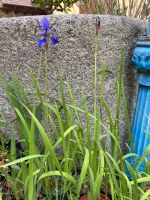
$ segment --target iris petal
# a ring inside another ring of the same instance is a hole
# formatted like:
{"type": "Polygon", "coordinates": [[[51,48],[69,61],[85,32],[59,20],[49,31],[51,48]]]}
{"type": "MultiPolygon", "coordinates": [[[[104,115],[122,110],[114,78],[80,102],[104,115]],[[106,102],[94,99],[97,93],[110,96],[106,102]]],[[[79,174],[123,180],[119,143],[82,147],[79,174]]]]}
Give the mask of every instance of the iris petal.
{"type": "Polygon", "coordinates": [[[42,29],[39,19],[35,18],[37,19],[35,19],[37,23],[39,29],[42,30],[42,29]]]}
{"type": "Polygon", "coordinates": [[[45,30],[48,31],[49,27],[50,29],[50,24],[48,19],[49,18],[45,17],[42,19],[42,23],[45,30]]]}
{"type": "Polygon", "coordinates": [[[58,39],[57,38],[53,36],[52,38],[51,36],[51,41],[54,46],[56,44],[59,43],[58,39]]]}
{"type": "Polygon", "coordinates": [[[42,38],[42,39],[38,41],[38,47],[41,48],[41,46],[47,42],[46,38],[42,38]]]}

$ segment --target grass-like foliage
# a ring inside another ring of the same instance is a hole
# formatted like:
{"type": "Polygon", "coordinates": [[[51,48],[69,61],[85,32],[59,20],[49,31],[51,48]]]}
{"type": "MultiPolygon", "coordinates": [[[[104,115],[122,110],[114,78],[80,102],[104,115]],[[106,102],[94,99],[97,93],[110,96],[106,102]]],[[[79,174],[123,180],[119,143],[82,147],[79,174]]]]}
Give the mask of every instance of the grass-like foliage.
{"type": "MultiPolygon", "coordinates": [[[[89,109],[88,102],[84,101],[80,106],[76,103],[76,99],[69,82],[65,85],[62,80],[61,69],[59,72],[59,81],[61,96],[61,100],[56,100],[50,104],[48,100],[42,93],[39,86],[37,78],[30,72],[31,77],[35,88],[35,93],[32,97],[28,95],[20,80],[16,75],[12,76],[12,80],[10,84],[2,77],[0,77],[9,101],[15,113],[15,119],[8,123],[3,123],[3,126],[11,127],[12,135],[5,156],[5,160],[0,167],[1,175],[1,182],[5,182],[9,183],[9,188],[1,186],[1,192],[0,199],[6,199],[11,196],[14,199],[20,199],[33,200],[45,198],[49,200],[53,199],[58,200],[62,199],[78,200],[81,194],[88,192],[89,200],[96,200],[102,191],[113,200],[122,200],[126,199],[135,200],[142,200],[147,199],[150,194],[150,190],[144,192],[145,183],[150,181],[150,177],[146,172],[142,174],[138,174],[138,170],[133,168],[126,160],[126,158],[134,156],[134,152],[124,155],[120,143],[120,111],[124,108],[126,116],[126,123],[129,134],[131,149],[133,144],[130,129],[130,121],[128,113],[123,84],[123,66],[123,54],[122,52],[120,63],[120,73],[119,78],[116,82],[116,112],[113,118],[107,102],[103,96],[103,92],[105,76],[105,66],[102,68],[101,89],[98,96],[97,85],[96,52],[95,55],[94,78],[94,92],[93,113],[89,109]],[[104,107],[109,120],[106,124],[101,115],[101,108],[104,107]],[[110,137],[111,147],[111,151],[107,151],[105,141],[110,137]],[[66,100],[64,89],[64,85],[68,90],[69,104],[66,100]],[[130,181],[126,173],[127,167],[132,177],[130,181]],[[14,140],[17,133],[19,136],[19,141],[14,140]],[[96,101],[98,97],[101,101],[96,101]],[[20,145],[18,148],[18,141],[20,145]]],[[[138,168],[145,158],[150,147],[147,147],[136,168],[138,168]]],[[[5,143],[1,149],[1,155],[4,151],[5,143]]],[[[85,98],[83,94],[81,98],[85,98]]]]}

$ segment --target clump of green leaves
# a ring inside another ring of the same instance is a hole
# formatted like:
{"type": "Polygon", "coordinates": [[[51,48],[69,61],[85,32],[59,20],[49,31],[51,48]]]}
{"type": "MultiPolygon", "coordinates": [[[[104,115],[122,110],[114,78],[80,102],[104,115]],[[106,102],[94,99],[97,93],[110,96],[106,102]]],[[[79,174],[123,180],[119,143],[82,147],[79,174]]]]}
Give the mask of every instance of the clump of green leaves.
{"type": "Polygon", "coordinates": [[[47,14],[53,14],[54,11],[65,12],[69,11],[71,7],[72,7],[74,3],[78,2],[78,0],[45,0],[47,1],[43,0],[32,0],[32,3],[36,5],[40,8],[46,11],[47,14]]]}
{"type": "MultiPolygon", "coordinates": [[[[94,81],[94,113],[90,112],[87,101],[78,106],[76,100],[73,90],[68,82],[66,86],[68,90],[68,95],[70,98],[70,104],[67,103],[64,91],[65,86],[62,80],[61,72],[59,72],[59,82],[61,95],[61,99],[57,102],[51,103],[44,99],[41,92],[37,81],[32,73],[31,76],[35,87],[36,95],[34,93],[34,101],[31,101],[17,76],[12,76],[12,84],[8,83],[2,76],[1,79],[9,100],[13,108],[16,115],[16,121],[20,137],[21,149],[24,152],[17,157],[17,144],[14,131],[12,131],[12,135],[10,147],[8,154],[9,158],[9,162],[0,166],[0,170],[6,181],[10,184],[13,198],[20,199],[25,199],[32,200],[45,194],[47,199],[51,200],[68,199],[77,200],[83,192],[83,186],[87,187],[88,196],[90,200],[96,199],[100,194],[102,189],[107,197],[109,192],[113,200],[122,199],[133,199],[138,200],[141,198],[146,200],[149,194],[144,192],[144,183],[150,180],[150,176],[146,173],[142,175],[128,163],[126,163],[126,158],[132,156],[132,152],[124,156],[119,143],[119,124],[121,100],[123,97],[127,120],[127,126],[130,132],[130,127],[123,87],[122,68],[123,61],[121,56],[120,69],[120,77],[116,84],[117,97],[116,114],[113,119],[108,105],[103,96],[103,91],[99,92],[102,105],[97,104],[97,70],[95,64],[94,81]],[[100,110],[100,106],[104,107],[109,118],[109,123],[103,122],[100,110]],[[108,152],[104,140],[104,139],[111,138],[112,152],[108,152]],[[43,145],[43,150],[38,146],[37,135],[40,135],[41,141],[43,145]],[[132,175],[132,180],[129,180],[126,174],[126,166],[132,175]],[[45,125],[40,119],[45,118],[45,125]],[[6,169],[8,169],[12,172],[8,174],[6,169]],[[41,114],[39,118],[39,107],[41,114]],[[83,116],[85,120],[83,124],[83,116]]],[[[102,81],[101,86],[104,87],[105,71],[104,65],[102,75],[102,81]]],[[[138,167],[145,158],[148,151],[146,150],[138,164],[138,167]]],[[[2,197],[10,195],[3,192],[2,197]]],[[[85,99],[84,96],[80,98],[85,99]]],[[[95,60],[96,62],[96,53],[95,60]]]]}
{"type": "MultiPolygon", "coordinates": [[[[138,163],[136,169],[131,164],[126,161],[127,157],[135,156],[134,153],[123,154],[120,144],[120,128],[121,123],[120,116],[122,101],[126,115],[126,124],[129,132],[130,140],[130,144],[132,144],[132,137],[130,129],[130,123],[123,84],[123,52],[121,56],[119,78],[116,82],[116,113],[113,117],[109,106],[103,95],[106,69],[104,65],[102,72],[101,87],[98,96],[98,79],[96,62],[97,48],[94,55],[95,66],[94,64],[94,86],[93,93],[94,98],[92,107],[94,108],[92,112],[87,101],[82,101],[85,98],[83,93],[81,96],[81,106],[77,104],[75,95],[68,80],[66,85],[62,78],[61,71],[58,72],[59,86],[61,98],[50,102],[48,94],[43,95],[38,82],[40,75],[37,78],[30,72],[34,87],[35,93],[31,97],[27,92],[20,80],[16,75],[13,74],[11,84],[3,77],[0,78],[10,103],[15,113],[15,119],[11,120],[16,122],[17,126],[13,126],[10,146],[8,153],[9,160],[5,163],[1,163],[0,170],[3,177],[11,187],[11,194],[4,191],[0,188],[0,198],[10,197],[12,195],[14,199],[20,199],[34,200],[42,198],[43,192],[48,200],[56,199],[78,200],[83,191],[85,185],[89,200],[93,200],[97,198],[103,190],[107,197],[109,192],[113,200],[127,199],[146,200],[150,193],[150,191],[144,192],[145,183],[150,181],[150,177],[146,170],[143,174],[138,174],[138,169],[141,163],[145,160],[150,148],[150,144],[146,149],[138,163]],[[17,141],[15,139],[16,132],[20,135],[21,153],[17,156],[17,141]],[[110,138],[112,151],[108,151],[104,141],[110,138]],[[103,107],[109,120],[106,122],[102,119],[101,111],[103,107]],[[132,180],[127,177],[126,172],[127,167],[130,172],[132,180]],[[39,135],[42,148],[39,144],[39,135]],[[67,93],[68,98],[64,95],[67,93]],[[12,172],[8,173],[7,169],[12,172]],[[70,99],[69,103],[66,99],[70,99]]],[[[149,171],[149,166],[146,167],[149,171]]]]}

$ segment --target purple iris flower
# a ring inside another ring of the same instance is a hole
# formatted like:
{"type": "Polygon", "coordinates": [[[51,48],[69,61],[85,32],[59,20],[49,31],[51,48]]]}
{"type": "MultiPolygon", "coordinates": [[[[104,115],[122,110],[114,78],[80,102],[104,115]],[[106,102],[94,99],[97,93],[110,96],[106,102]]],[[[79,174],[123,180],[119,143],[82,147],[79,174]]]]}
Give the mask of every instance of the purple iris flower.
{"type": "Polygon", "coordinates": [[[48,47],[48,37],[51,33],[52,36],[50,37],[51,41],[52,44],[54,45],[58,43],[59,42],[55,35],[54,36],[54,32],[53,34],[51,30],[51,26],[50,22],[47,17],[44,17],[41,22],[41,24],[39,20],[40,19],[35,19],[37,23],[39,31],[40,31],[39,35],[42,36],[42,40],[41,38],[38,42],[38,47],[41,48],[45,43],[46,47],[47,49],[48,47]]]}

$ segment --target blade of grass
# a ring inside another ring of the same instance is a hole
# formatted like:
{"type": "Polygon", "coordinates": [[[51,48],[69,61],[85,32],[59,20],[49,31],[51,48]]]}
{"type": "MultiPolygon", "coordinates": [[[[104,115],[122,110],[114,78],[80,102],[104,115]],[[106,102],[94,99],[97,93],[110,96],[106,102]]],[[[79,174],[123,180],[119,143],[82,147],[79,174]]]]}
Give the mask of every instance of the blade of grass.
{"type": "MultiPolygon", "coordinates": [[[[75,96],[73,91],[69,82],[67,80],[67,86],[69,93],[70,98],[71,100],[71,104],[75,107],[76,107],[75,96]]],[[[79,126],[81,126],[82,127],[79,115],[77,111],[78,110],[73,110],[75,111],[75,115],[76,115],[79,126]]]]}
{"type": "Polygon", "coordinates": [[[90,167],[90,165],[88,169],[89,169],[89,176],[87,177],[89,177],[90,191],[88,197],[90,199],[94,198],[93,197],[92,195],[94,194],[94,185],[95,187],[94,180],[94,175],[92,169],[90,167]]]}
{"type": "Polygon", "coordinates": [[[14,130],[12,129],[11,133],[12,132],[11,142],[10,155],[10,159],[11,161],[16,160],[16,147],[15,134],[14,130]]]}
{"type": "MultiPolygon", "coordinates": [[[[63,138],[67,137],[67,136],[73,129],[77,128],[77,125],[74,125],[70,127],[63,133],[63,138]]],[[[62,141],[62,138],[61,136],[53,146],[54,150],[62,141]]]]}
{"type": "Polygon", "coordinates": [[[28,135],[30,131],[25,119],[24,118],[20,111],[19,112],[18,108],[15,108],[15,110],[20,119],[25,130],[26,131],[22,133],[25,133],[22,135],[22,139],[23,137],[26,141],[28,145],[29,142],[29,135],[28,135]]]}
{"type": "Polygon", "coordinates": [[[127,178],[126,174],[121,171],[122,172],[120,172],[122,176],[123,176],[126,181],[127,186],[128,188],[129,194],[128,195],[130,199],[134,199],[133,198],[132,194],[133,196],[132,189],[132,185],[130,180],[129,182],[128,176],[127,178]]]}
{"type": "Polygon", "coordinates": [[[110,109],[107,103],[103,97],[101,95],[101,100],[103,105],[105,109],[109,120],[110,130],[113,131],[114,129],[114,125],[113,120],[111,114],[110,109]]]}
{"type": "Polygon", "coordinates": [[[147,190],[140,199],[141,200],[149,200],[150,194],[150,190],[147,190]]]}
{"type": "MultiPolygon", "coordinates": [[[[33,176],[34,166],[33,159],[30,159],[29,162],[29,173],[28,188],[28,193],[27,195],[29,200],[33,200],[34,198],[34,180],[33,176]]],[[[29,137],[29,155],[33,155],[35,153],[34,148],[35,144],[34,143],[34,131],[35,127],[33,118],[32,117],[31,126],[29,137]]],[[[35,111],[35,107],[34,105],[34,109],[35,111]]]]}
{"type": "Polygon", "coordinates": [[[145,159],[146,161],[146,157],[150,151],[150,146],[149,144],[143,153],[139,161],[138,160],[138,165],[136,167],[135,171],[137,172],[139,168],[144,161],[145,159]]]}
{"type": "Polygon", "coordinates": [[[131,150],[131,153],[134,153],[134,146],[132,134],[131,130],[131,126],[130,117],[129,116],[127,103],[125,94],[123,82],[122,83],[122,90],[123,102],[126,119],[126,121],[129,137],[130,146],[131,150]]]}
{"type": "Polygon", "coordinates": [[[61,73],[59,68],[59,83],[61,95],[62,102],[64,113],[66,125],[68,128],[68,118],[66,106],[66,102],[65,98],[64,87],[62,80],[62,78],[61,73]]]}
{"type": "Polygon", "coordinates": [[[86,117],[87,131],[88,146],[89,153],[89,157],[90,167],[92,164],[92,146],[91,131],[91,124],[89,116],[88,112],[89,114],[87,105],[86,103],[85,107],[86,117]]]}
{"type": "Polygon", "coordinates": [[[88,149],[86,149],[85,156],[82,167],[79,180],[78,182],[76,194],[77,197],[76,198],[78,199],[80,194],[81,188],[87,173],[89,162],[89,153],[88,149]]]}
{"type": "Polygon", "coordinates": [[[27,160],[33,159],[34,158],[43,157],[43,155],[28,155],[30,156],[26,156],[22,158],[20,158],[8,163],[0,166],[0,168],[5,168],[10,166],[13,165],[23,162],[27,160]]]}
{"type": "Polygon", "coordinates": [[[111,194],[112,200],[115,200],[116,192],[114,186],[113,181],[110,175],[109,177],[109,181],[111,190],[111,194]]]}
{"type": "MultiPolygon", "coordinates": [[[[137,178],[137,183],[149,182],[150,180],[150,175],[148,175],[145,177],[137,178]]],[[[130,181],[130,184],[133,185],[134,185],[134,181],[130,181]]]]}
{"type": "Polygon", "coordinates": [[[2,192],[0,190],[0,200],[2,200],[2,192]]]}
{"type": "Polygon", "coordinates": [[[134,170],[131,165],[127,162],[126,163],[127,167],[129,170],[134,182],[134,196],[135,200],[138,200],[139,193],[138,188],[138,186],[136,174],[134,170]]]}
{"type": "Polygon", "coordinates": [[[118,182],[115,170],[114,166],[112,164],[108,158],[108,155],[106,154],[104,154],[106,163],[108,168],[109,176],[111,176],[112,182],[113,182],[113,186],[119,195],[119,189],[118,182]]]}
{"type": "Polygon", "coordinates": [[[96,178],[94,185],[94,194],[93,199],[96,199],[100,191],[100,189],[101,187],[104,174],[104,154],[103,150],[100,150],[100,154],[99,152],[100,156],[100,167],[99,165],[100,171],[97,173],[96,178]]]}
{"type": "Polygon", "coordinates": [[[38,179],[38,183],[41,179],[51,176],[61,176],[74,183],[75,185],[76,183],[76,181],[73,176],[72,176],[66,172],[61,171],[63,172],[60,173],[59,171],[47,171],[49,172],[43,173],[38,179]]]}

